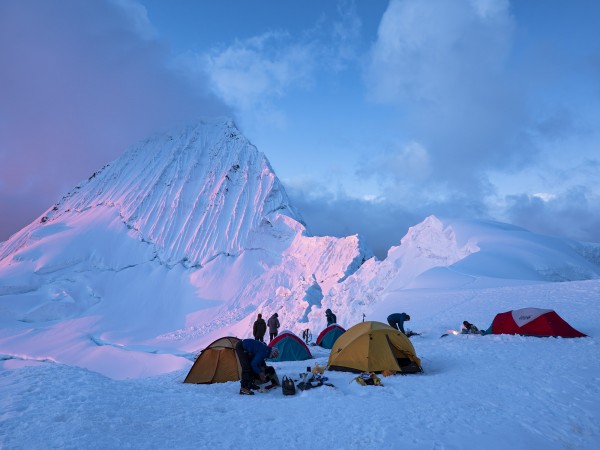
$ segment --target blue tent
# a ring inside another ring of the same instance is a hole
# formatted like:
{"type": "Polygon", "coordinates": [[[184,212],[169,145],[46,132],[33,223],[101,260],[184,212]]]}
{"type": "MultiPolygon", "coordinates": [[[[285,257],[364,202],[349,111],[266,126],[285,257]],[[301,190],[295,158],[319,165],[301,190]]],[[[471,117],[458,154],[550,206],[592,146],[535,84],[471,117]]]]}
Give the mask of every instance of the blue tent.
{"type": "Polygon", "coordinates": [[[270,342],[268,346],[278,348],[279,354],[277,358],[271,359],[271,361],[300,361],[314,358],[307,346],[300,338],[290,331],[283,331],[270,342]]]}
{"type": "Polygon", "coordinates": [[[315,344],[327,349],[331,349],[338,337],[342,335],[346,330],[337,324],[332,324],[323,330],[319,335],[315,344]]]}

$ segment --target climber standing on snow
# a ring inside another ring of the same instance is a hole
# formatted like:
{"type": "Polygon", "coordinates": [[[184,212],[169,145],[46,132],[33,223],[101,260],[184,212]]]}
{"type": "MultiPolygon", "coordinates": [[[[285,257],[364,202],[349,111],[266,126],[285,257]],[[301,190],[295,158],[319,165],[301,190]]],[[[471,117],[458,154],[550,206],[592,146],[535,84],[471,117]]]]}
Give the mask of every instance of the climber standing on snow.
{"type": "Polygon", "coordinates": [[[327,326],[337,323],[337,319],[335,314],[329,309],[327,309],[325,313],[327,321],[327,326]]]}
{"type": "Polygon", "coordinates": [[[262,319],[262,314],[259,313],[256,320],[253,325],[253,335],[255,339],[261,342],[264,342],[264,334],[265,336],[267,326],[263,318],[262,319]]]}
{"type": "Polygon", "coordinates": [[[278,319],[278,313],[274,313],[268,320],[267,323],[268,329],[269,327],[270,341],[271,341],[276,337],[278,333],[278,329],[280,328],[280,323],[278,319]]]}

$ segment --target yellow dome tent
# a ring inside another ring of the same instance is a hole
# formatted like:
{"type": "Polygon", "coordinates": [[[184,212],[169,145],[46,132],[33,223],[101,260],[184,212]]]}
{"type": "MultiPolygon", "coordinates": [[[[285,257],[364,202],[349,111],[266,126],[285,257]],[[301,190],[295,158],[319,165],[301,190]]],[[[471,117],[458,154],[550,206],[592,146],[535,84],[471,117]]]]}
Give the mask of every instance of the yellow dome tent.
{"type": "Polygon", "coordinates": [[[365,372],[381,372],[387,370],[403,373],[414,373],[422,371],[420,360],[417,356],[411,341],[402,333],[386,324],[379,322],[370,321],[357,324],[349,329],[335,341],[330,354],[328,364],[330,370],[365,372]]]}
{"type": "Polygon", "coordinates": [[[212,343],[199,354],[183,383],[209,384],[240,380],[241,376],[241,368],[235,350],[235,345],[241,340],[235,337],[224,337],[216,340],[212,343]]]}

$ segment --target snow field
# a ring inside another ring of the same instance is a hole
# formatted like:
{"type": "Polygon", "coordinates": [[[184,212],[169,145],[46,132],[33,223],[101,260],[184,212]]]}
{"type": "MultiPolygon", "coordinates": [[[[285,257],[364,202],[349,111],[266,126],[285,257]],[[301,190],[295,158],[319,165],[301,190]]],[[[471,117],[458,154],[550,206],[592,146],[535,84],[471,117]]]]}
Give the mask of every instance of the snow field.
{"type": "MultiPolygon", "coordinates": [[[[238,395],[239,382],[210,385],[183,385],[187,369],[142,379],[114,380],[83,369],[48,362],[13,370],[9,359],[0,371],[0,448],[14,449],[63,448],[178,448],[260,449],[273,441],[288,448],[376,449],[380,448],[457,449],[472,446],[489,449],[596,449],[600,442],[600,350],[595,337],[600,331],[598,321],[600,306],[595,300],[600,282],[592,281],[490,289],[483,292],[406,292],[396,300],[412,313],[411,329],[425,333],[411,339],[426,371],[419,375],[382,377],[383,387],[359,386],[352,373],[325,371],[334,388],[324,386],[286,398],[279,389],[251,397],[238,395]],[[462,335],[439,338],[448,327],[457,328],[463,317],[483,328],[488,325],[478,315],[477,305],[486,299],[521,305],[522,297],[543,298],[574,326],[593,337],[578,339],[462,335]],[[416,305],[426,301],[430,297],[427,317],[416,305]]],[[[278,374],[297,378],[309,366],[327,364],[328,350],[310,346],[315,360],[275,363],[278,374]]]]}

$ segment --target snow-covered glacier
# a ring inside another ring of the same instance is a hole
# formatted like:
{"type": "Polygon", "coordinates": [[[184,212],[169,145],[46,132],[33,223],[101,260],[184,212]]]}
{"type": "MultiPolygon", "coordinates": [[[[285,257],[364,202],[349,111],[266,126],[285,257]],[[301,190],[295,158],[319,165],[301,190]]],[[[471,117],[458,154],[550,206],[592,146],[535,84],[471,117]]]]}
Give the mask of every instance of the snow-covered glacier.
{"type": "Polygon", "coordinates": [[[383,261],[378,261],[360,236],[336,237],[309,235],[300,213],[295,209],[264,154],[249,142],[230,119],[213,119],[147,139],[84,180],[30,224],[0,245],[0,354],[25,360],[51,360],[84,367],[118,379],[172,371],[190,364],[188,356],[221,335],[249,336],[257,312],[266,317],[278,311],[282,327],[299,333],[307,327],[318,333],[325,325],[324,309],[333,308],[347,325],[372,314],[384,303],[392,308],[397,292],[433,288],[478,287],[600,278],[598,246],[538,235],[511,225],[487,221],[446,219],[430,216],[410,229],[398,246],[392,247],[383,261]]]}

